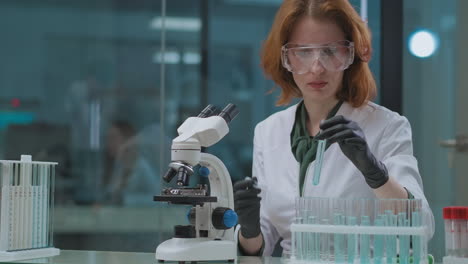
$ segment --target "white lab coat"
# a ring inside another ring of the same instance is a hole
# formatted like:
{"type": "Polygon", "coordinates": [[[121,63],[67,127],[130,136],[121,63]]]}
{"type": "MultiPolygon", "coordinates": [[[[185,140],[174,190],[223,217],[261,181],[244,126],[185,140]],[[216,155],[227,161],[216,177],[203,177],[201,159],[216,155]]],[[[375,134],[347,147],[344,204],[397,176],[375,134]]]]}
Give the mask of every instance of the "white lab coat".
{"type": "MultiPolygon", "coordinates": [[[[264,256],[271,255],[278,240],[282,238],[281,246],[285,250],[289,250],[291,242],[290,225],[295,214],[295,198],[299,196],[299,164],[296,160],[291,150],[290,135],[294,122],[297,105],[294,105],[267,118],[256,126],[254,138],[253,175],[258,178],[258,183],[261,189],[261,227],[265,243],[264,256]]],[[[429,224],[428,235],[432,237],[434,230],[434,218],[423,192],[423,186],[417,165],[417,161],[413,155],[411,128],[406,118],[381,106],[371,102],[359,108],[355,108],[345,102],[340,108],[336,115],[341,115],[358,123],[365,135],[368,144],[373,154],[386,165],[389,175],[412,193],[415,197],[423,200],[423,209],[427,214],[426,220],[429,224]]],[[[363,176],[350,160],[343,154],[338,144],[332,144],[324,153],[320,183],[316,186],[312,184],[313,171],[315,162],[310,164],[305,177],[304,188],[304,196],[325,197],[365,197],[372,198],[376,197],[372,190],[367,184],[363,176]]]]}

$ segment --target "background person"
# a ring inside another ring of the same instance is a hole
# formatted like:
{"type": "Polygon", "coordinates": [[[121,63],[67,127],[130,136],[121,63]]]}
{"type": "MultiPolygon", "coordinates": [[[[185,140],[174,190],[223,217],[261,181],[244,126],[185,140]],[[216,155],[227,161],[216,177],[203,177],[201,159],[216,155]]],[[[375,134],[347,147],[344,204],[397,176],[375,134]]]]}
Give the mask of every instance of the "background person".
{"type": "Polygon", "coordinates": [[[112,122],[107,134],[104,161],[105,166],[103,175],[102,188],[104,196],[101,202],[109,204],[124,205],[154,205],[152,198],[158,191],[160,187],[160,180],[158,175],[146,160],[139,153],[138,146],[134,141],[136,133],[132,125],[128,122],[120,120],[116,120],[112,122]]]}

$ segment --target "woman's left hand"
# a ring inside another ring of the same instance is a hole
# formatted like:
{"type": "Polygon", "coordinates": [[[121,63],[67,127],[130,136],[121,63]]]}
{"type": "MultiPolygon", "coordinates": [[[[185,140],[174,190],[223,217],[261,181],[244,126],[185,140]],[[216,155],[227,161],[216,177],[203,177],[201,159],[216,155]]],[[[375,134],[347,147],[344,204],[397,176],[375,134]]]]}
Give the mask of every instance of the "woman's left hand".
{"type": "Polygon", "coordinates": [[[322,121],[320,125],[321,132],[315,136],[315,139],[320,140],[326,139],[328,144],[331,144],[337,142],[343,152],[363,174],[367,183],[371,188],[375,189],[385,184],[388,180],[388,173],[384,164],[375,158],[375,157],[371,152],[367,144],[363,131],[356,122],[349,120],[339,114],[327,120],[322,121]]]}

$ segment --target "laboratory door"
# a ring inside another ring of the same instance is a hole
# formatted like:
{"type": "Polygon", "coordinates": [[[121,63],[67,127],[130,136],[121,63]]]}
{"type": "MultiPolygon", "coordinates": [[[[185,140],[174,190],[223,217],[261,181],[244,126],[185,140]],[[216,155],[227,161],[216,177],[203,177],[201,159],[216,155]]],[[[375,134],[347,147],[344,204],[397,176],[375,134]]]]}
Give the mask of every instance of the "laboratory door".
{"type": "Polygon", "coordinates": [[[456,86],[455,118],[455,134],[451,145],[452,149],[454,174],[454,204],[468,206],[468,102],[468,76],[467,72],[468,66],[468,51],[466,47],[468,47],[468,17],[465,15],[468,10],[468,1],[457,1],[459,5],[457,19],[458,19],[455,39],[457,40],[456,49],[457,56],[455,57],[456,73],[455,77],[457,81],[456,86]]]}
{"type": "MultiPolygon", "coordinates": [[[[456,55],[453,60],[454,68],[454,87],[453,92],[454,104],[448,107],[453,107],[454,123],[453,133],[450,138],[443,139],[439,143],[440,147],[447,148],[447,160],[453,176],[451,180],[453,184],[453,190],[452,201],[453,205],[463,205],[468,206],[468,120],[467,116],[468,110],[468,104],[466,103],[468,98],[468,75],[466,72],[468,65],[468,50],[466,50],[468,43],[468,18],[460,13],[468,11],[468,1],[458,1],[456,6],[458,6],[457,11],[454,39],[453,47],[456,55]]],[[[452,91],[449,88],[447,92],[452,91]]]]}
{"type": "Polygon", "coordinates": [[[408,119],[412,125],[414,154],[418,160],[418,165],[424,186],[424,191],[434,215],[436,225],[435,234],[429,244],[429,253],[433,254],[439,263],[445,254],[444,228],[442,211],[444,207],[454,205],[468,205],[468,140],[468,115],[468,72],[468,22],[468,18],[465,14],[468,10],[468,1],[462,0],[415,0],[413,1],[403,1],[404,21],[403,94],[403,113],[408,119]],[[427,39],[428,34],[424,35],[423,41],[411,41],[413,36],[420,31],[429,32],[433,39],[427,39]],[[418,56],[418,47],[424,56],[418,56]]]}

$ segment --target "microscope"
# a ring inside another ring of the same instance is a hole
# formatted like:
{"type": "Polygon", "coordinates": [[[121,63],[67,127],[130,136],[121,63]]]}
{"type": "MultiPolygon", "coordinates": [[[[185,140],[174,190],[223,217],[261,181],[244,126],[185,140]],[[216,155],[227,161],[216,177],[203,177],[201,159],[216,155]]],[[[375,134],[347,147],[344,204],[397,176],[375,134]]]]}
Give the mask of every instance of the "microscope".
{"type": "Polygon", "coordinates": [[[228,124],[235,118],[239,111],[235,105],[229,104],[220,112],[214,105],[209,105],[196,117],[189,117],[177,130],[179,136],[172,140],[171,159],[168,172],[163,176],[164,181],[169,183],[175,177],[177,187],[164,188],[159,196],[154,196],[154,201],[165,202],[176,204],[193,205],[187,215],[191,225],[175,225],[174,230],[174,237],[161,243],[156,250],[156,258],[158,262],[171,261],[176,261],[180,263],[202,261],[219,261],[226,260],[233,263],[237,258],[237,241],[233,228],[237,223],[237,214],[233,211],[234,203],[231,179],[227,169],[220,159],[213,155],[202,152],[202,147],[208,147],[218,142],[229,132],[228,124]],[[193,173],[196,165],[200,165],[198,172],[201,176],[208,176],[209,185],[198,185],[193,188],[188,187],[190,177],[193,173]]]}

